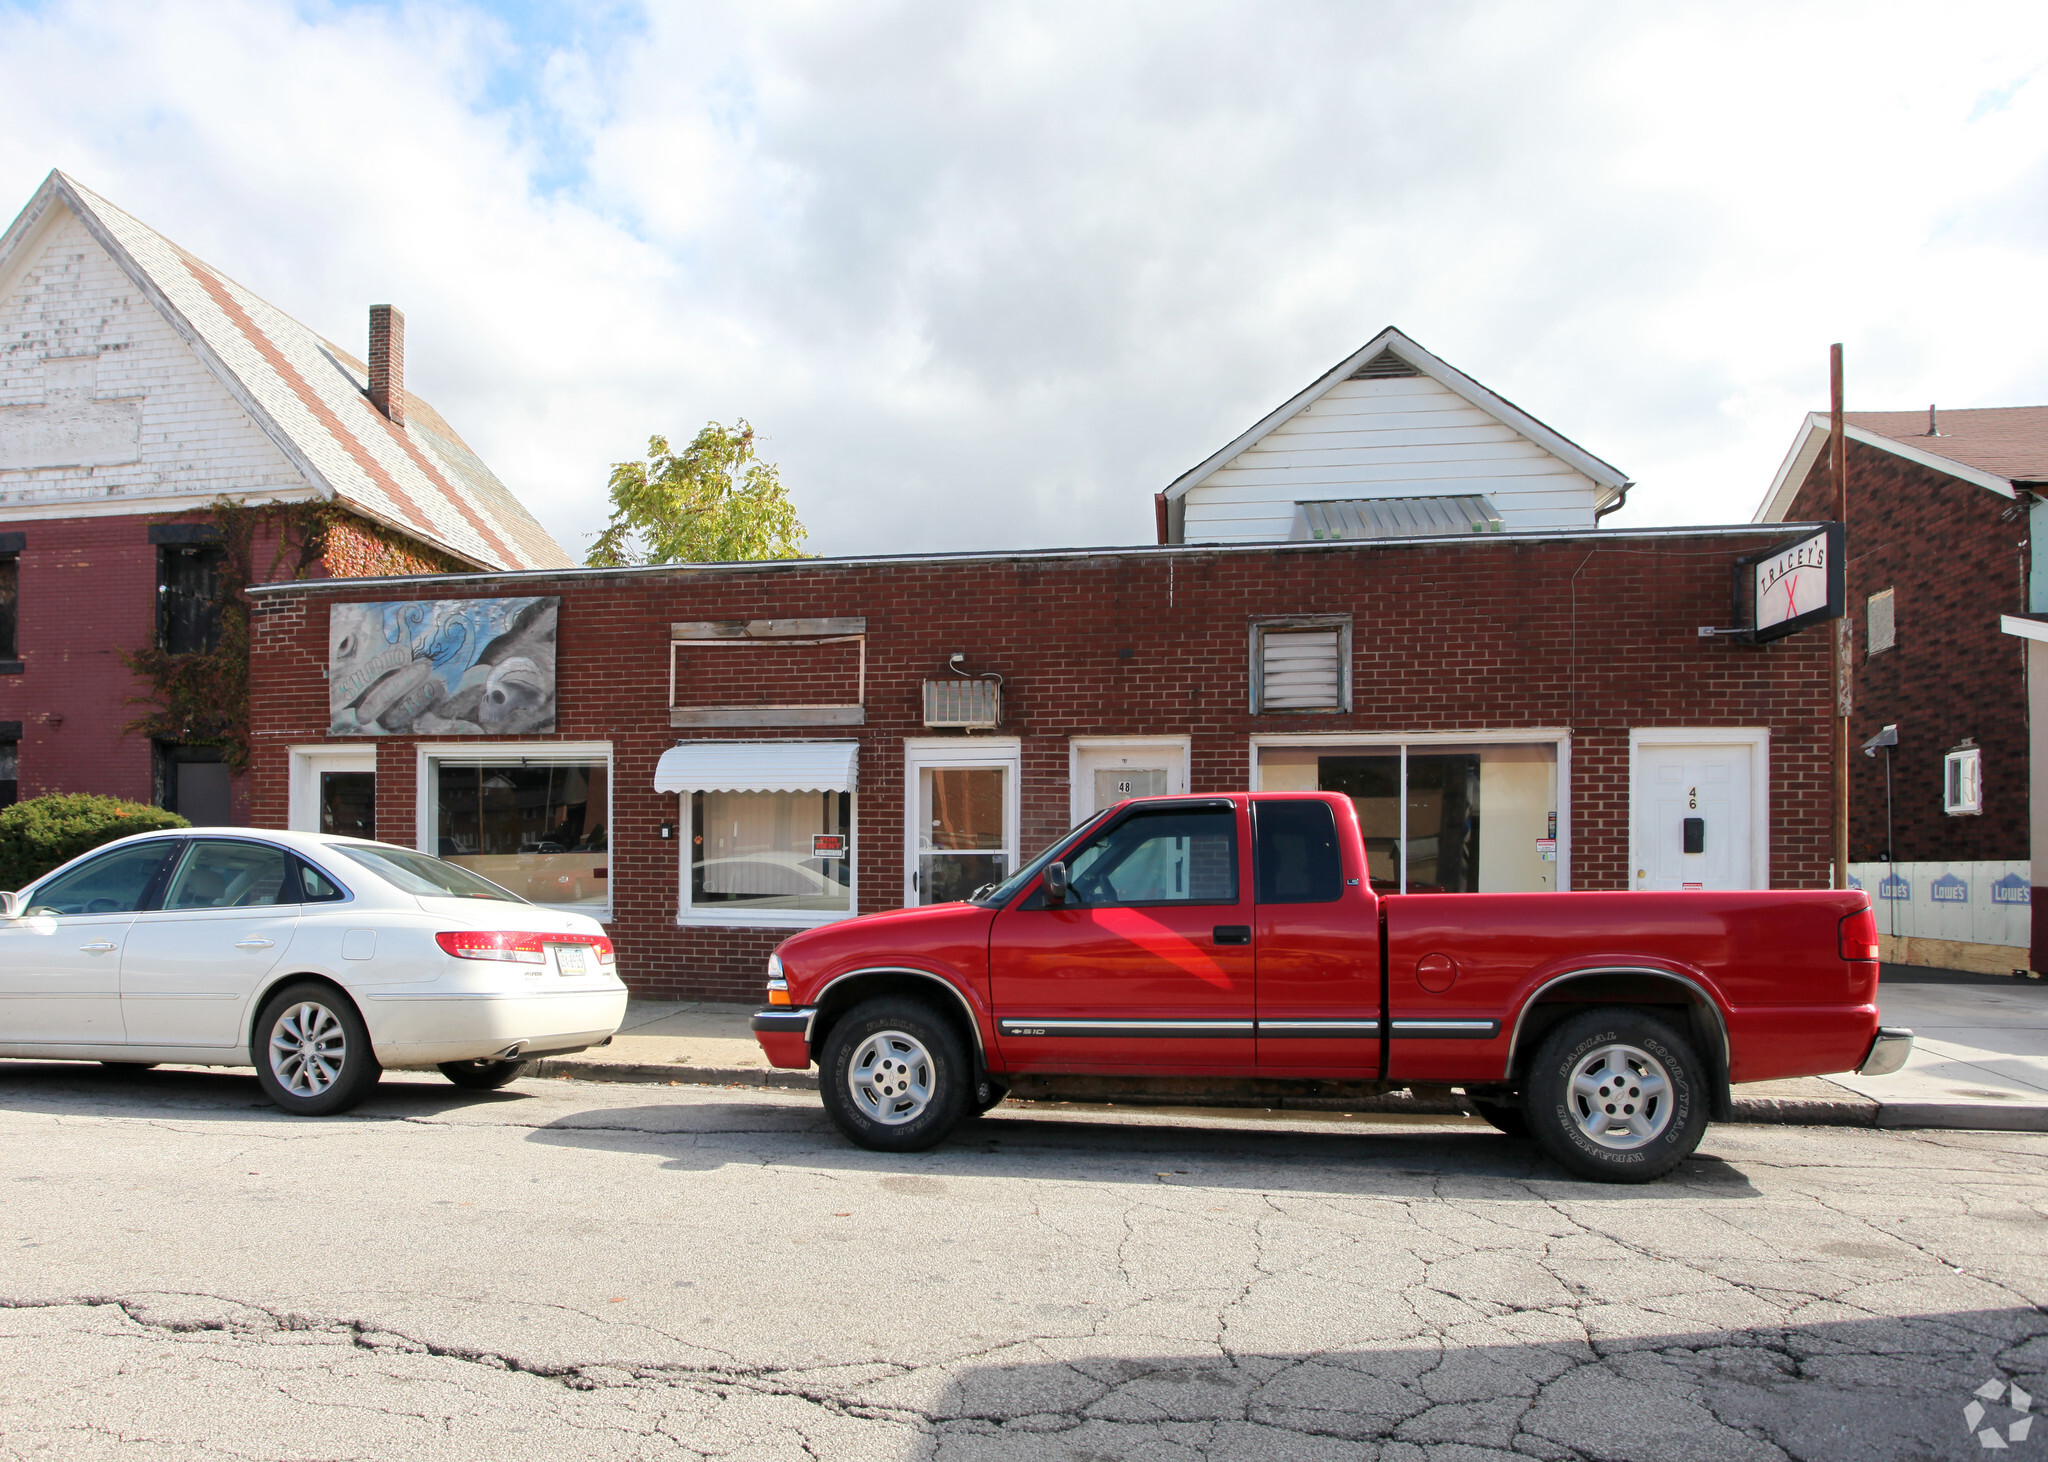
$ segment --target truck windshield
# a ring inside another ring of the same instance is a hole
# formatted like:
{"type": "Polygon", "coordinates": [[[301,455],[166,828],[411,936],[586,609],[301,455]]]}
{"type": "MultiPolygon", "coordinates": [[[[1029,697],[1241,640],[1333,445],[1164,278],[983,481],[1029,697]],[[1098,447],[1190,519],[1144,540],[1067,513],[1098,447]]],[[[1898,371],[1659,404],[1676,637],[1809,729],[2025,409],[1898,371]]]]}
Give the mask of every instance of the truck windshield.
{"type": "Polygon", "coordinates": [[[1075,825],[1058,839],[1030,860],[1015,874],[1000,883],[978,888],[969,901],[983,907],[999,907],[1012,899],[1050,862],[1079,836],[1101,821],[1109,809],[1094,814],[1075,825]]]}

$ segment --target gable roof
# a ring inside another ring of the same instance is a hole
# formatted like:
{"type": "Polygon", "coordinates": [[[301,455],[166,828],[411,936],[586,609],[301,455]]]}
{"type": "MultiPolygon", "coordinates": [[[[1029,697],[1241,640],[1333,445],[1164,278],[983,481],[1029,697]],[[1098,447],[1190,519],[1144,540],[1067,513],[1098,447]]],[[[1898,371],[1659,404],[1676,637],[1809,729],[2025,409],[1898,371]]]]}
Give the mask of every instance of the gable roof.
{"type": "Polygon", "coordinates": [[[1433,380],[1583,474],[1601,488],[1603,505],[1621,496],[1632,483],[1625,474],[1424,349],[1398,329],[1390,326],[1213,454],[1175,479],[1164,492],[1169,501],[1178,498],[1350,378],[1410,373],[1395,365],[1396,361],[1433,380]]]}
{"type": "Polygon", "coordinates": [[[394,424],[367,397],[367,369],[352,356],[67,176],[54,170],[0,241],[0,275],[34,236],[51,208],[60,205],[72,213],[322,498],[484,569],[555,568],[574,562],[430,405],[408,388],[406,423],[394,424]]]}
{"type": "MultiPolygon", "coordinates": [[[[1940,435],[1927,435],[1928,413],[1916,411],[1844,412],[1845,437],[2010,498],[2015,497],[2014,483],[2048,482],[2048,406],[1940,410],[1934,414],[1940,435]]],[[[1815,463],[1825,453],[1829,432],[1828,414],[1809,412],[1752,520],[1763,523],[1783,520],[1815,463]]]]}

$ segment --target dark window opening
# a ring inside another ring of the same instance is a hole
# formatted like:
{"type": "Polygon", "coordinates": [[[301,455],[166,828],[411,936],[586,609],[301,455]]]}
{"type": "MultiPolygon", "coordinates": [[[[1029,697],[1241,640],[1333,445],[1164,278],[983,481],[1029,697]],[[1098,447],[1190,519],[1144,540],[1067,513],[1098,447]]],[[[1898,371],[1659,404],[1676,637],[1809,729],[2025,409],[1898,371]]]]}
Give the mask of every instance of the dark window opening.
{"type": "Polygon", "coordinates": [[[375,841],[375,773],[364,771],[323,772],[319,774],[319,819],[321,832],[375,841]]]}
{"type": "Polygon", "coordinates": [[[0,807],[12,806],[18,799],[18,742],[14,740],[0,741],[0,807]]]}
{"type": "Polygon", "coordinates": [[[208,746],[190,746],[159,742],[156,749],[155,803],[182,816],[195,827],[234,825],[230,771],[221,748],[208,746]]]}
{"type": "Polygon", "coordinates": [[[217,601],[222,555],[220,547],[200,544],[169,544],[159,547],[158,626],[160,647],[171,654],[206,654],[218,647],[220,632],[220,607],[217,601]]]}
{"type": "Polygon", "coordinates": [[[18,622],[19,562],[17,554],[0,555],[0,661],[14,661],[19,659],[17,626],[18,622]]]}
{"type": "Polygon", "coordinates": [[[1402,816],[1401,760],[1400,756],[1321,757],[1318,789],[1349,794],[1357,807],[1375,889],[1383,893],[1400,889],[1404,873],[1407,892],[1479,892],[1480,806],[1480,757],[1475,754],[1411,754],[1407,759],[1405,858],[1401,844],[1402,816]]]}

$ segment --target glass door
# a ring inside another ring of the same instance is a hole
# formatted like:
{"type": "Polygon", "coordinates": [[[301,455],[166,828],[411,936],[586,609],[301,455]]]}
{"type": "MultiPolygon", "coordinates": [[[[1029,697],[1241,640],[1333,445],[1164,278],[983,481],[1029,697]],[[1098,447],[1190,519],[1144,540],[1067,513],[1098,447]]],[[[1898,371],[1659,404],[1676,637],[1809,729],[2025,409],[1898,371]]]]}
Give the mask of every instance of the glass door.
{"type": "Polygon", "coordinates": [[[1000,882],[1017,866],[1018,764],[1014,748],[952,740],[938,745],[913,743],[909,750],[906,904],[934,904],[966,899],[984,885],[1000,882]]]}

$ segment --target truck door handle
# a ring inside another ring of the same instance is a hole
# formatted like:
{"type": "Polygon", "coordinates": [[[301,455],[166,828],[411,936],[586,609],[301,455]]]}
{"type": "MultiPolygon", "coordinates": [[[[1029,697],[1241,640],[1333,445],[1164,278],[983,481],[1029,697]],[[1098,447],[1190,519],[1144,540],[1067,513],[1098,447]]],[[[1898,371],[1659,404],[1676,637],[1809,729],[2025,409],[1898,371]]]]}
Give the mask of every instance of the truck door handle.
{"type": "Polygon", "coordinates": [[[94,954],[111,952],[119,948],[118,943],[103,940],[88,943],[80,946],[82,951],[94,954]]]}
{"type": "Polygon", "coordinates": [[[1249,945],[1251,941],[1251,927],[1244,925],[1220,925],[1213,928],[1213,942],[1218,945],[1249,945]]]}
{"type": "Polygon", "coordinates": [[[275,941],[261,937],[254,937],[236,942],[235,947],[239,949],[250,950],[257,950],[272,947],[275,941]]]}

